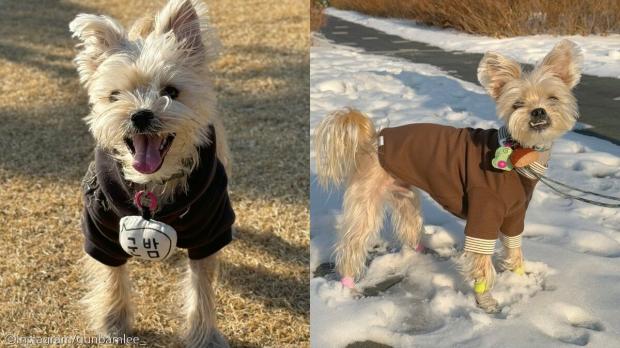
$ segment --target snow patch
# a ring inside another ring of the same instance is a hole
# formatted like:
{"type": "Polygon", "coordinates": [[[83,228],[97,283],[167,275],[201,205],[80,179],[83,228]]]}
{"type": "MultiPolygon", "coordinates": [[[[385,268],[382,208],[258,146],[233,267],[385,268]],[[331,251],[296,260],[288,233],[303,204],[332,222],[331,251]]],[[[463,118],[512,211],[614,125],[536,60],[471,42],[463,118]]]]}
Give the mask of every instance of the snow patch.
{"type": "MultiPolygon", "coordinates": [[[[457,270],[455,260],[463,242],[463,222],[446,212],[424,193],[422,197],[426,233],[422,240],[430,253],[421,254],[401,248],[391,241],[392,227],[388,222],[381,234],[388,238],[373,254],[365,276],[357,286],[369,289],[387,279],[399,276],[403,280],[373,296],[362,297],[341,285],[336,277],[315,270],[333,262],[333,246],[336,239],[336,223],[341,210],[342,188],[327,193],[316,184],[315,154],[311,152],[311,266],[315,276],[311,280],[311,331],[313,347],[344,347],[353,342],[370,340],[396,347],[520,347],[526,337],[529,346],[548,347],[587,344],[604,347],[620,346],[620,322],[617,309],[620,305],[620,229],[620,214],[618,210],[593,206],[561,198],[541,184],[537,186],[527,214],[523,245],[526,259],[526,275],[518,276],[508,272],[498,274],[494,295],[502,307],[501,314],[489,315],[476,308],[471,285],[463,280],[457,270]]],[[[454,78],[434,67],[369,54],[318,40],[311,50],[311,129],[330,112],[348,106],[360,109],[372,117],[378,126],[395,126],[407,123],[428,122],[464,127],[499,127],[494,103],[479,86],[454,78]]],[[[570,132],[554,145],[548,176],[572,185],[614,196],[620,196],[620,147],[600,139],[570,132]]],[[[620,70],[617,63],[610,68],[620,70]]]]}

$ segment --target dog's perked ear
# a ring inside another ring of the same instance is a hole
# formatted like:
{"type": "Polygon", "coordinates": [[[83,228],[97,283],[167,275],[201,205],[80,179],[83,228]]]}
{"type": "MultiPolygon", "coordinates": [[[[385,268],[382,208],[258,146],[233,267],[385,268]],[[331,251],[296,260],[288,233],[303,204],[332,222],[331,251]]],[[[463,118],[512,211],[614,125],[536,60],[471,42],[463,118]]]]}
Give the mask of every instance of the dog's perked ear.
{"type": "Polygon", "coordinates": [[[80,77],[80,81],[87,87],[93,74],[101,63],[112,54],[120,49],[126,41],[126,34],[124,29],[120,24],[110,17],[87,14],[79,14],[69,25],[70,30],[74,36],[82,42],[76,46],[81,50],[77,55],[74,61],[76,64],[80,77]]]}
{"type": "Polygon", "coordinates": [[[478,66],[477,75],[478,79],[482,86],[486,89],[490,96],[496,99],[500,96],[504,87],[509,81],[521,78],[522,72],[519,63],[496,52],[487,52],[482,59],[478,66]]]}
{"type": "Polygon", "coordinates": [[[161,35],[172,32],[176,39],[182,49],[187,51],[187,55],[196,63],[203,63],[206,56],[206,50],[203,41],[203,35],[207,28],[207,10],[205,5],[199,1],[185,0],[171,0],[165,6],[155,17],[154,30],[154,34],[161,35]]]}
{"type": "Polygon", "coordinates": [[[538,69],[543,69],[550,72],[563,81],[570,90],[579,83],[581,76],[581,68],[583,60],[583,55],[579,46],[570,40],[564,39],[553,48],[545,57],[537,68],[538,69]]]}

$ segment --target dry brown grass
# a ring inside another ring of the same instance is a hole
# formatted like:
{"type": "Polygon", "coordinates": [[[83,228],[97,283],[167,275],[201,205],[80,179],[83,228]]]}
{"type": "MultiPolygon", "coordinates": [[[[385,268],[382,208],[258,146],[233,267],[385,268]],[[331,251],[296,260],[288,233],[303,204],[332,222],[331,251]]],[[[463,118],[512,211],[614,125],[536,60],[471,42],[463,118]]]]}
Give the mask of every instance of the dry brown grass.
{"type": "Polygon", "coordinates": [[[324,7],[319,1],[315,0],[310,0],[310,27],[311,31],[317,31],[325,24],[324,7]]]}
{"type": "MultiPolygon", "coordinates": [[[[224,47],[222,57],[213,65],[222,115],[229,132],[235,163],[231,186],[233,203],[238,216],[238,239],[224,250],[221,286],[217,293],[221,329],[235,347],[274,346],[307,346],[309,337],[308,260],[309,233],[308,210],[309,18],[307,5],[297,0],[267,1],[236,0],[233,5],[227,0],[207,0],[224,47]]],[[[0,77],[0,243],[3,247],[0,258],[0,337],[10,334],[33,336],[86,335],[86,327],[76,302],[84,292],[78,260],[82,255],[79,221],[80,201],[79,182],[92,156],[93,142],[81,117],[87,114],[87,101],[71,62],[74,51],[67,25],[78,12],[107,13],[127,22],[164,1],[80,0],[64,1],[8,0],[0,3],[0,77]]],[[[138,334],[149,347],[171,347],[179,344],[176,334],[179,330],[177,282],[186,265],[185,252],[179,252],[166,263],[150,264],[131,261],[130,268],[136,294],[138,334]]]]}
{"type": "Polygon", "coordinates": [[[470,33],[501,37],[548,33],[560,35],[577,34],[581,35],[615,33],[620,32],[620,0],[521,0],[517,1],[505,0],[448,0],[444,1],[428,0],[413,0],[409,1],[393,0],[330,0],[330,5],[338,8],[358,11],[377,16],[414,19],[428,25],[451,28],[470,33]]]}

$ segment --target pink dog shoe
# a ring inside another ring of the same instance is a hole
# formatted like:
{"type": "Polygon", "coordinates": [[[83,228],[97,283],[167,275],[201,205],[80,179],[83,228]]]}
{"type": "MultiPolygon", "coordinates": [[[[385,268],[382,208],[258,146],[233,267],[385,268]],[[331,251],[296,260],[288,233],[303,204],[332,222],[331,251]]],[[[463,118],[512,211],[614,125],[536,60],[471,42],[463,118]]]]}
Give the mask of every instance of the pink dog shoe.
{"type": "Polygon", "coordinates": [[[425,248],[423,244],[421,243],[419,243],[415,249],[415,251],[419,253],[423,253],[425,250],[425,248]]]}
{"type": "Polygon", "coordinates": [[[340,281],[344,287],[351,289],[355,288],[355,286],[354,279],[351,277],[346,277],[342,278],[341,281],[340,281]]]}

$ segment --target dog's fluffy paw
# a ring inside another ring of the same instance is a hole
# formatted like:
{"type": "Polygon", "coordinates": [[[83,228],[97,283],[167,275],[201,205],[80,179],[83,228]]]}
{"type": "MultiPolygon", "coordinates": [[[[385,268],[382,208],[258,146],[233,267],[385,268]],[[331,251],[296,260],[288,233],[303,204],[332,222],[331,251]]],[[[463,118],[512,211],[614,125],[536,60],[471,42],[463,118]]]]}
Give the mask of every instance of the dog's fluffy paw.
{"type": "Polygon", "coordinates": [[[212,340],[208,346],[210,348],[229,348],[229,345],[226,339],[221,333],[219,330],[215,330],[212,335],[212,340]]]}
{"type": "Polygon", "coordinates": [[[476,293],[475,296],[476,302],[479,308],[483,309],[487,313],[495,313],[499,312],[499,306],[497,300],[495,300],[489,291],[481,293],[476,293]]]}
{"type": "Polygon", "coordinates": [[[133,330],[132,325],[132,317],[131,312],[124,310],[120,310],[115,312],[111,312],[105,315],[97,317],[97,319],[91,321],[91,329],[95,332],[103,336],[116,337],[128,336],[132,334],[133,330]]]}

